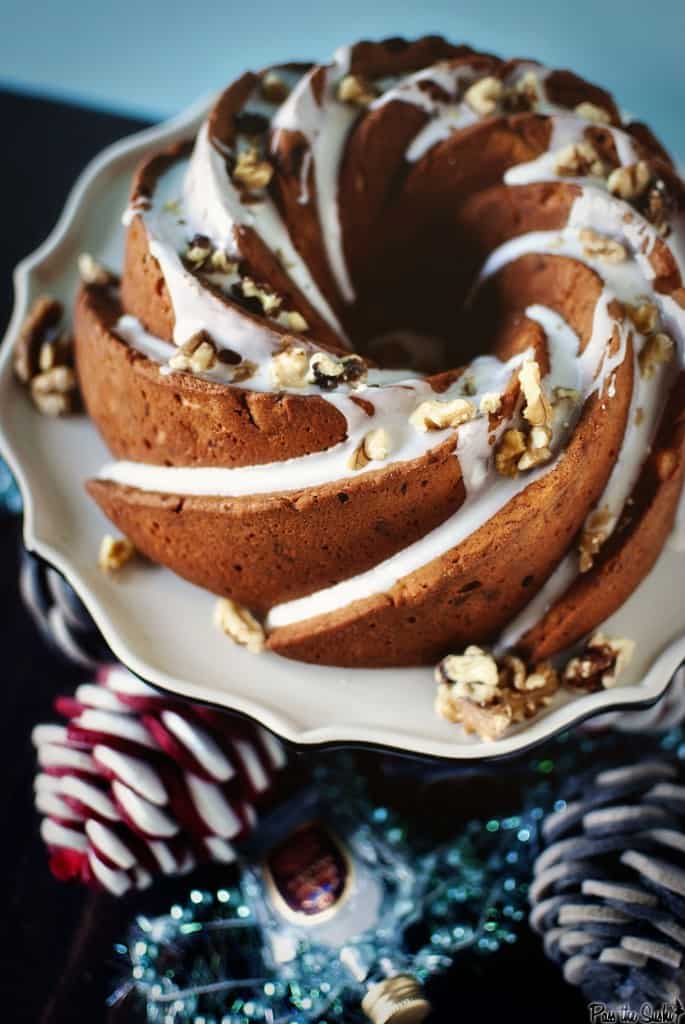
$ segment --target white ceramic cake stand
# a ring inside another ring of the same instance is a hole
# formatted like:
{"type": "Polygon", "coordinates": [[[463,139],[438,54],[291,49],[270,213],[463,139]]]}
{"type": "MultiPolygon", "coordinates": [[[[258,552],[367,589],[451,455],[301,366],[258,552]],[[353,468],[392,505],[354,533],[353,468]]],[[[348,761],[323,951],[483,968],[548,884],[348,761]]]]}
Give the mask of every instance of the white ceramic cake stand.
{"type": "Polygon", "coordinates": [[[0,446],[17,478],[24,500],[24,535],[26,546],[57,568],[77,590],[117,658],[143,678],[167,690],[245,713],[288,740],[303,744],[362,742],[430,756],[475,760],[513,754],[591,715],[654,702],[664,691],[685,654],[685,556],[672,541],[665,548],[654,570],[620,611],[605,625],[608,633],[635,638],[638,652],[620,687],[579,698],[561,693],[540,717],[495,743],[482,743],[434,715],[434,686],[431,669],[355,670],[309,666],[268,654],[255,656],[235,646],[211,625],[214,597],[173,575],[169,570],[147,564],[130,565],[118,577],[106,577],[97,567],[98,547],[109,524],[84,491],[84,481],[108,460],[106,448],[86,416],[57,420],[41,417],[11,373],[11,349],[31,301],[45,291],[70,304],[76,288],[76,260],[80,251],[90,251],[109,265],[120,266],[123,246],[121,219],[133,170],[146,151],[192,135],[210,104],[205,100],[174,120],[111,146],[88,167],[72,191],[60,221],[46,242],[15,270],[16,301],[13,317],[0,356],[0,446]]]}

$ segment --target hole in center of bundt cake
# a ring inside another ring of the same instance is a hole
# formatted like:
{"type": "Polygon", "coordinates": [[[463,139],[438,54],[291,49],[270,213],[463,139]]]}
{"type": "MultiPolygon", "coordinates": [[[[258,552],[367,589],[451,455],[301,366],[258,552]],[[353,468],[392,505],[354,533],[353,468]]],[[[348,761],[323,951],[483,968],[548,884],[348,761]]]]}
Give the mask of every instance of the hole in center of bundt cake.
{"type": "Polygon", "coordinates": [[[472,224],[467,231],[453,219],[448,223],[430,223],[405,230],[392,226],[392,237],[371,241],[369,251],[355,268],[356,298],[346,326],[356,350],[372,358],[380,367],[389,369],[406,368],[426,373],[437,373],[464,365],[480,354],[492,352],[498,346],[490,331],[506,314],[511,302],[500,303],[498,296],[492,296],[492,307],[485,312],[472,310],[469,298],[489,248],[472,224]],[[489,329],[484,331],[480,323],[488,319],[489,329]]]}

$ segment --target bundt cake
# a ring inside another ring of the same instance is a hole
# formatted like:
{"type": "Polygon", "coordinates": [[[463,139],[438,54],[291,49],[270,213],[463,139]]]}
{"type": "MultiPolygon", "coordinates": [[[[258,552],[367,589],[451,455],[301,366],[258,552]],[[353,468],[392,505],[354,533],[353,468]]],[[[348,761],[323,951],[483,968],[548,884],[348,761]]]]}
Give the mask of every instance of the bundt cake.
{"type": "Polygon", "coordinates": [[[506,61],[432,37],[357,43],[324,65],[286,64],[242,76],[221,95],[193,141],[150,156],[137,172],[125,217],[127,240],[121,286],[92,273],[78,295],[75,314],[76,369],[86,408],[116,459],[87,484],[92,497],[141,552],[196,584],[240,604],[265,625],[268,649],[286,657],[338,666],[426,665],[467,644],[496,644],[536,661],[573,646],[619,607],[652,567],[672,526],[685,471],[685,393],[682,355],[685,324],[685,190],[668,155],[644,124],[625,121],[610,95],[568,71],[550,70],[532,61],[506,61]]]}

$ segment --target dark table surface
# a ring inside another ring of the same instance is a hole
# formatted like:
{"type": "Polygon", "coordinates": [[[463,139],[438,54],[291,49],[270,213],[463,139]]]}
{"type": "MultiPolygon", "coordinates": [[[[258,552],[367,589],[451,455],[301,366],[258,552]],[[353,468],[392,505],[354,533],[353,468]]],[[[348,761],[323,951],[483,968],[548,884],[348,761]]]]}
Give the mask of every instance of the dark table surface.
{"type": "MultiPolygon", "coordinates": [[[[116,983],[113,947],[137,911],[161,912],[189,888],[188,879],[156,886],[147,894],[120,902],[56,882],[49,874],[32,801],[32,781],[36,766],[29,736],[33,724],[50,719],[53,695],[69,691],[84,677],[48,649],[20,603],[16,584],[20,522],[0,513],[0,635],[5,656],[3,712],[0,721],[4,770],[1,855],[4,861],[5,904],[0,915],[5,936],[0,964],[0,1020],[9,1024],[54,1024],[111,1021],[142,1022],[143,1016],[133,1001],[116,1010],[105,1011],[105,999],[116,983]]],[[[0,182],[3,205],[3,235],[0,250],[0,326],[3,330],[10,316],[12,297],[11,273],[15,263],[41,243],[56,221],[70,187],[89,159],[107,144],[141,127],[139,121],[0,91],[0,114],[5,130],[0,182]]],[[[578,1022],[589,1019],[583,998],[563,982],[557,968],[544,958],[539,939],[522,926],[519,942],[475,964],[459,963],[436,987],[436,1013],[429,1019],[435,1024],[505,1019],[530,1022],[578,1022]]],[[[503,790],[501,799],[515,810],[522,795],[503,790]]],[[[458,817],[458,806],[437,807],[434,813],[458,817]]],[[[364,762],[373,776],[374,758],[368,754],[364,762]]],[[[510,773],[506,761],[502,766],[503,777],[510,773]]],[[[462,799],[452,791],[451,801],[462,799]]]]}

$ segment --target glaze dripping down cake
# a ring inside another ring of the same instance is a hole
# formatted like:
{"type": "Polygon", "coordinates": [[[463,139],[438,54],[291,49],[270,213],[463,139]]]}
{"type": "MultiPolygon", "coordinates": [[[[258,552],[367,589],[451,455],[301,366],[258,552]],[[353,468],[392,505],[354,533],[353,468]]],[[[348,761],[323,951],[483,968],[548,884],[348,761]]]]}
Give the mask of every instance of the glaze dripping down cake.
{"type": "Polygon", "coordinates": [[[75,334],[78,377],[86,406],[115,458],[87,487],[108,517],[149,558],[246,609],[265,627],[268,649],[290,658],[339,666],[426,665],[468,645],[498,644],[535,663],[573,647],[621,605],[654,565],[671,528],[685,471],[682,350],[685,324],[685,191],[669,157],[644,124],[625,123],[610,94],[567,71],[550,70],[530,61],[504,61],[431,37],[354,44],[323,65],[286,64],[241,77],[221,95],[193,141],[153,155],[138,170],[125,216],[127,243],[120,289],[84,284],[76,301],[75,334]]]}

